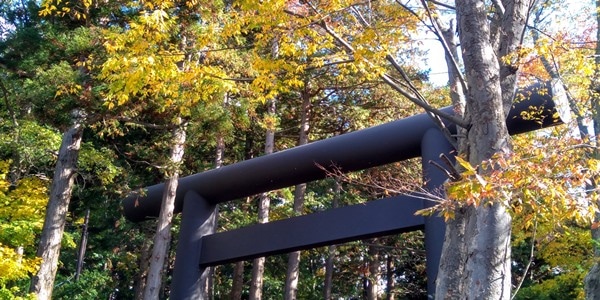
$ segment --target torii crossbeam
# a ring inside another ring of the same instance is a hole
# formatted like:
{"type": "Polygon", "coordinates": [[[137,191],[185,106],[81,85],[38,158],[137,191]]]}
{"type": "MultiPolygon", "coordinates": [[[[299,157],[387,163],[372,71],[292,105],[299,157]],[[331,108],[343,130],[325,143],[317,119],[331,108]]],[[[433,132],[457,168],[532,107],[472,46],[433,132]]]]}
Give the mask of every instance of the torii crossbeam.
{"type": "MultiPolygon", "coordinates": [[[[445,226],[442,218],[414,216],[416,211],[432,205],[429,201],[410,195],[393,197],[263,224],[254,225],[226,232],[216,233],[213,223],[217,204],[273,190],[324,178],[332,171],[351,172],[422,156],[424,187],[429,191],[437,192],[447,178],[443,172],[431,166],[430,161],[438,161],[442,152],[452,158],[452,148],[430,117],[426,113],[342,135],[189,176],[181,178],[178,184],[175,212],[183,212],[182,221],[171,289],[171,299],[205,299],[199,288],[206,267],[231,262],[368,238],[421,229],[425,229],[425,241],[427,262],[428,294],[433,297],[444,235],[445,226]]],[[[550,89],[539,85],[534,85],[525,90],[525,99],[515,104],[506,122],[511,134],[527,132],[562,123],[555,117],[557,112],[550,89]],[[532,107],[541,112],[542,120],[527,120],[520,116],[522,112],[528,111],[532,107]]],[[[125,216],[136,223],[159,215],[164,184],[157,184],[123,200],[125,216]]],[[[454,124],[446,124],[451,131],[455,131],[454,124]]],[[[443,110],[450,113],[452,109],[448,107],[443,110]]]]}

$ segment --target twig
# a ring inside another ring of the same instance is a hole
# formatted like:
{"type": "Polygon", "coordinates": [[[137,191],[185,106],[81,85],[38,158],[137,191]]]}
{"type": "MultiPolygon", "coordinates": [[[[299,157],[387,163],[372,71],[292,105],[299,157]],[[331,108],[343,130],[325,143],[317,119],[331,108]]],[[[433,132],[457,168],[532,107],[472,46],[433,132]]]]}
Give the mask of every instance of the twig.
{"type": "Polygon", "coordinates": [[[466,80],[462,74],[458,65],[458,63],[452,54],[449,47],[447,42],[443,35],[438,18],[434,18],[432,13],[428,6],[426,5],[425,0],[422,0],[422,3],[427,13],[433,28],[433,32],[438,38],[444,50],[445,54],[449,57],[452,64],[452,67],[457,75],[462,86],[463,92],[466,94],[468,90],[466,80]]]}
{"type": "Polygon", "coordinates": [[[447,9],[456,10],[456,8],[455,7],[438,1],[432,0],[427,0],[427,1],[440,6],[447,8],[447,9]]]}
{"type": "Polygon", "coordinates": [[[529,269],[532,263],[534,258],[535,248],[535,241],[537,229],[537,219],[534,220],[534,225],[531,243],[530,253],[529,260],[526,266],[522,277],[512,295],[511,300],[513,300],[517,294],[518,291],[521,287],[524,282],[529,269]]]}
{"type": "Polygon", "coordinates": [[[435,161],[431,160],[429,160],[428,163],[431,164],[439,169],[445,173],[446,175],[450,180],[455,182],[460,180],[461,179],[460,174],[455,174],[455,172],[453,172],[453,169],[450,169],[450,170],[444,167],[435,161]]]}

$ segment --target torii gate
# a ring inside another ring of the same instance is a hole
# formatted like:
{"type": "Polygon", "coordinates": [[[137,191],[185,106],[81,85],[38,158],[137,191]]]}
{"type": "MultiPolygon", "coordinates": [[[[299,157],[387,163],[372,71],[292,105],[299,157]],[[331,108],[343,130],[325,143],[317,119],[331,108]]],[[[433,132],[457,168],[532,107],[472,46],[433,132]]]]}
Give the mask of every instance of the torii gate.
{"type": "MultiPolygon", "coordinates": [[[[453,159],[453,149],[427,113],[407,118],[323,140],[189,176],[180,178],[177,193],[175,211],[183,213],[171,288],[171,299],[204,299],[198,283],[207,276],[206,267],[265,256],[405,232],[424,229],[429,298],[434,298],[435,285],[446,225],[440,217],[415,216],[414,212],[432,205],[431,201],[423,200],[422,196],[402,195],[334,209],[267,223],[253,225],[231,231],[215,233],[216,204],[281,188],[325,178],[330,171],[352,172],[421,156],[422,160],[424,187],[427,191],[438,193],[447,176],[442,171],[431,165],[430,161],[439,162],[442,152],[453,159]]],[[[540,85],[534,85],[525,90],[525,100],[515,104],[507,119],[507,125],[510,133],[515,135],[562,123],[553,118],[558,110],[552,100],[552,92],[540,85]],[[524,120],[520,113],[528,110],[535,106],[537,111],[542,111],[543,120],[524,120]],[[536,92],[540,88],[545,88],[543,93],[536,92]]],[[[164,184],[158,184],[146,188],[144,193],[130,196],[123,201],[125,215],[130,221],[139,222],[159,215],[164,184]]],[[[443,110],[451,114],[452,109],[448,107],[443,110]]],[[[456,126],[448,124],[452,132],[456,126]]]]}

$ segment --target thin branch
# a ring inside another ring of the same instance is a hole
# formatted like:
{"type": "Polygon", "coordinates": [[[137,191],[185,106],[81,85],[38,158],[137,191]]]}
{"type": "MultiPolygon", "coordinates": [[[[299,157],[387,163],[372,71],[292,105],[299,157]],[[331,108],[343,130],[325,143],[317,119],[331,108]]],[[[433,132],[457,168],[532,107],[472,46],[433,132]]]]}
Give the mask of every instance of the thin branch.
{"type": "MultiPolygon", "coordinates": [[[[404,96],[412,102],[417,105],[426,110],[427,112],[435,114],[454,123],[458,126],[465,128],[469,125],[462,119],[450,114],[445,113],[440,110],[433,107],[413,95],[404,89],[392,80],[390,76],[386,74],[379,75],[383,80],[383,81],[389,85],[395,90],[404,96]]],[[[355,50],[346,40],[341,37],[324,21],[321,24],[322,28],[332,37],[345,48],[347,52],[353,54],[355,50]]],[[[399,65],[395,61],[389,54],[385,57],[393,64],[395,64],[394,68],[398,69],[399,65]]]]}
{"type": "Polygon", "coordinates": [[[431,160],[429,160],[428,163],[436,167],[443,172],[444,172],[449,179],[454,182],[459,181],[461,178],[460,174],[455,174],[455,170],[453,168],[449,169],[446,168],[441,165],[435,161],[431,160]]]}
{"type": "Polygon", "coordinates": [[[197,51],[194,52],[201,53],[220,52],[223,51],[234,50],[249,49],[255,46],[252,44],[248,45],[235,47],[228,47],[213,49],[208,49],[197,51]]]}
{"type": "Polygon", "coordinates": [[[422,108],[426,111],[437,115],[445,119],[454,123],[458,126],[465,128],[468,128],[469,124],[465,121],[457,116],[446,113],[423,102],[409,93],[396,83],[391,77],[384,73],[381,77],[385,83],[401,94],[415,104],[422,108]]]}
{"type": "Polygon", "coordinates": [[[432,13],[428,6],[426,5],[425,0],[422,0],[422,4],[426,11],[432,25],[434,29],[433,32],[438,38],[443,48],[446,55],[450,58],[454,71],[457,75],[461,84],[464,93],[466,94],[468,90],[466,80],[460,70],[458,63],[455,59],[449,47],[447,42],[442,33],[441,27],[438,18],[433,17],[432,13]]]}
{"type": "Polygon", "coordinates": [[[119,121],[140,126],[153,129],[161,129],[159,130],[167,129],[173,129],[177,127],[179,127],[179,125],[171,124],[164,125],[152,123],[143,122],[141,121],[135,120],[129,117],[117,117],[116,119],[119,121]]]}
{"type": "MultiPolygon", "coordinates": [[[[404,81],[409,87],[409,88],[416,97],[419,102],[423,104],[421,107],[427,106],[432,108],[426,100],[425,98],[413,84],[408,76],[392,56],[388,54],[386,58],[402,76],[404,81]]],[[[447,139],[453,146],[455,148],[457,147],[456,143],[456,139],[452,137],[452,135],[445,124],[441,119],[445,115],[452,118],[457,120],[457,121],[461,122],[464,120],[455,116],[447,114],[441,115],[432,111],[428,111],[426,110],[428,114],[432,119],[436,125],[440,128],[442,132],[447,139]]]]}
{"type": "Polygon", "coordinates": [[[355,59],[351,58],[349,59],[337,61],[332,61],[324,64],[320,66],[312,66],[305,68],[305,71],[309,71],[311,70],[318,69],[331,66],[342,64],[350,63],[355,62],[355,59]]]}
{"type": "Polygon", "coordinates": [[[456,8],[455,7],[438,1],[434,0],[427,0],[427,1],[440,6],[447,8],[447,9],[456,10],[456,8]]]}
{"type": "Polygon", "coordinates": [[[398,0],[396,0],[396,3],[399,5],[405,10],[411,14],[424,26],[430,30],[434,32],[434,30],[431,25],[426,22],[422,19],[420,15],[418,15],[415,11],[398,0]]]}
{"type": "Polygon", "coordinates": [[[324,171],[327,177],[335,178],[341,181],[358,186],[378,190],[383,192],[387,195],[391,194],[402,195],[409,195],[415,198],[441,203],[448,200],[431,191],[426,190],[419,184],[399,180],[395,178],[390,178],[386,181],[391,182],[390,186],[381,184],[379,182],[372,180],[366,180],[366,178],[362,178],[362,180],[353,179],[336,166],[332,166],[327,168],[319,164],[314,164],[319,168],[324,171]]]}
{"type": "Polygon", "coordinates": [[[365,27],[370,27],[370,26],[369,22],[365,19],[361,12],[357,10],[353,5],[351,8],[351,9],[354,14],[356,14],[356,15],[360,21],[363,25],[365,27]]]}
{"type": "Polygon", "coordinates": [[[537,219],[535,219],[534,222],[533,232],[532,236],[530,252],[529,259],[524,271],[523,275],[512,295],[511,300],[513,300],[517,294],[523,283],[534,259],[535,247],[535,241],[537,229],[537,219]]]}
{"type": "Polygon", "coordinates": [[[451,170],[451,171],[454,176],[454,177],[458,178],[457,181],[461,179],[462,177],[462,176],[450,159],[446,154],[442,153],[439,157],[440,157],[449,170],[451,170]]]}
{"type": "Polygon", "coordinates": [[[130,156],[126,154],[121,151],[117,146],[118,145],[113,144],[113,148],[117,151],[117,153],[124,157],[125,159],[134,163],[138,163],[147,165],[157,169],[164,169],[167,167],[163,165],[162,166],[160,165],[153,164],[147,161],[136,160],[129,157],[130,156]]]}

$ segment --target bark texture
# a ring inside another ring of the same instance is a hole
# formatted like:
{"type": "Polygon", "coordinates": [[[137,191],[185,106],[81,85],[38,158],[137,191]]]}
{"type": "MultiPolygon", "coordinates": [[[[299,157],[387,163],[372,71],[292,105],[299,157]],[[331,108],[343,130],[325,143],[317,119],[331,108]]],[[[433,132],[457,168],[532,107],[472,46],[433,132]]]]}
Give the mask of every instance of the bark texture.
{"type": "Polygon", "coordinates": [[[145,286],[149,265],[149,259],[151,252],[151,247],[152,245],[150,237],[150,230],[154,223],[152,222],[146,222],[141,225],[142,227],[141,231],[145,238],[143,242],[140,250],[140,254],[138,262],[139,270],[138,274],[136,276],[136,282],[134,286],[134,300],[143,300],[145,286]]]}
{"type": "Polygon", "coordinates": [[[244,265],[244,261],[240,261],[235,263],[234,268],[232,279],[233,281],[232,285],[232,289],[230,293],[230,299],[233,300],[242,300],[243,283],[244,265]]]}
{"type": "Polygon", "coordinates": [[[368,246],[368,256],[367,265],[368,273],[366,277],[365,290],[366,300],[378,300],[378,283],[380,279],[380,275],[379,256],[378,239],[369,240],[370,244],[368,246]]]}
{"type": "MultiPolygon", "coordinates": [[[[600,146],[598,136],[600,133],[600,51],[600,28],[597,32],[597,39],[595,53],[595,73],[590,88],[592,111],[592,119],[594,131],[594,135],[591,139],[591,143],[597,147],[600,146]]],[[[600,247],[596,245],[594,255],[595,261],[592,267],[586,276],[584,282],[586,300],[595,300],[600,299],[600,247]]],[[[600,25],[600,0],[595,0],[596,10],[596,19],[597,25],[600,25]]],[[[592,229],[592,238],[596,241],[600,241],[600,228],[592,229]]],[[[600,159],[600,151],[596,148],[592,154],[596,159],[600,159]]],[[[595,190],[599,182],[599,178],[597,178],[592,182],[593,186],[590,188],[595,190]]],[[[596,222],[600,221],[600,213],[597,213],[595,219],[596,222]]],[[[600,205],[600,203],[596,203],[596,205],[600,205]]]]}
{"type": "MultiPolygon", "coordinates": [[[[224,137],[222,133],[218,133],[216,139],[216,144],[214,164],[214,168],[216,169],[220,168],[223,164],[223,158],[225,151],[225,142],[224,137]]],[[[215,267],[208,267],[206,271],[207,276],[205,280],[201,284],[201,289],[203,289],[209,300],[214,298],[214,279],[215,267]]],[[[214,223],[211,228],[217,228],[218,218],[219,213],[218,210],[218,205],[217,205],[215,214],[215,218],[213,218],[214,223]]]]}
{"type": "Polygon", "coordinates": [[[76,123],[63,134],[53,178],[49,200],[46,210],[46,214],[39,244],[37,254],[42,260],[40,267],[36,275],[32,277],[30,292],[36,294],[38,300],[42,300],[51,299],[58,263],[62,238],[66,221],[67,213],[77,171],[77,163],[83,132],[83,126],[80,119],[76,123]]]}
{"type": "MultiPolygon", "coordinates": [[[[328,248],[328,255],[325,264],[325,274],[323,294],[323,298],[326,300],[332,300],[332,290],[334,267],[334,262],[336,254],[336,245],[330,245],[328,248]]],[[[339,203],[341,188],[341,183],[336,179],[333,192],[334,193],[334,197],[332,201],[332,208],[334,209],[339,207],[339,203]]]]}
{"type": "MultiPolygon", "coordinates": [[[[512,103],[514,95],[516,75],[519,66],[513,62],[506,64],[500,60],[519,46],[526,19],[527,5],[524,1],[502,1],[503,10],[498,11],[499,16],[491,19],[497,24],[490,24],[489,10],[484,1],[472,0],[456,0],[456,7],[468,89],[466,101],[466,110],[469,114],[470,126],[467,136],[466,156],[474,167],[498,155],[505,155],[511,152],[511,144],[505,120],[505,116],[512,103]],[[498,29],[501,34],[497,35],[490,28],[498,29]],[[489,37],[498,36],[498,43],[489,37]],[[494,49],[497,44],[500,49],[494,49]]],[[[466,215],[465,239],[467,250],[467,254],[462,283],[465,288],[460,298],[465,299],[510,299],[511,287],[511,216],[506,210],[510,199],[484,199],[478,206],[468,209],[466,215]]],[[[480,174],[487,171],[480,169],[480,174]]]]}
{"type": "Polygon", "coordinates": [[[462,299],[465,289],[464,283],[462,277],[467,256],[466,252],[465,235],[466,218],[463,209],[455,213],[455,218],[447,221],[444,241],[438,274],[436,281],[436,288],[435,295],[442,296],[442,299],[453,299],[457,300],[462,299]]]}
{"type": "Polygon", "coordinates": [[[183,159],[184,151],[184,146],[186,139],[186,132],[181,119],[178,119],[178,126],[174,129],[172,135],[173,139],[170,154],[170,163],[169,170],[167,174],[168,178],[165,183],[165,189],[163,195],[162,201],[152,252],[144,293],[144,300],[155,300],[159,298],[161,287],[164,266],[168,254],[171,237],[172,220],[179,175],[179,165],[183,159]]]}
{"type": "MultiPolygon", "coordinates": [[[[299,277],[300,251],[296,251],[289,254],[285,286],[284,299],[289,300],[296,299],[298,279],[299,277]]],[[[307,91],[302,91],[302,100],[300,129],[298,145],[303,145],[308,143],[308,139],[310,112],[311,109],[310,96],[307,91]]],[[[295,214],[298,215],[302,213],[306,188],[306,184],[299,184],[301,185],[296,185],[294,195],[294,205],[293,209],[295,214]]]]}
{"type": "MultiPolygon", "coordinates": [[[[465,288],[461,278],[463,273],[467,255],[464,236],[466,223],[465,212],[466,208],[462,208],[455,212],[455,218],[447,221],[443,246],[437,278],[435,295],[443,295],[444,299],[461,299],[465,288]]],[[[465,117],[466,101],[465,91],[461,82],[460,75],[456,72],[457,68],[453,66],[454,62],[460,61],[458,51],[458,42],[455,35],[455,29],[452,24],[442,29],[442,36],[449,50],[446,54],[446,61],[449,72],[449,78],[450,94],[455,113],[460,116],[465,117]]],[[[468,140],[465,138],[457,138],[458,151],[461,153],[468,153],[468,140]]],[[[466,137],[468,133],[466,129],[462,128],[458,128],[458,137],[466,137]]]]}
{"type": "MultiPolygon", "coordinates": [[[[263,280],[265,257],[261,257],[253,260],[252,279],[250,289],[250,300],[257,300],[262,299],[263,280]]],[[[267,223],[269,220],[270,202],[269,193],[262,193],[259,195],[258,216],[258,223],[267,223]]],[[[268,128],[266,132],[264,154],[267,155],[273,153],[274,147],[275,128],[268,128]]],[[[276,100],[272,100],[268,102],[267,111],[269,115],[274,116],[276,112],[276,100]]]]}

